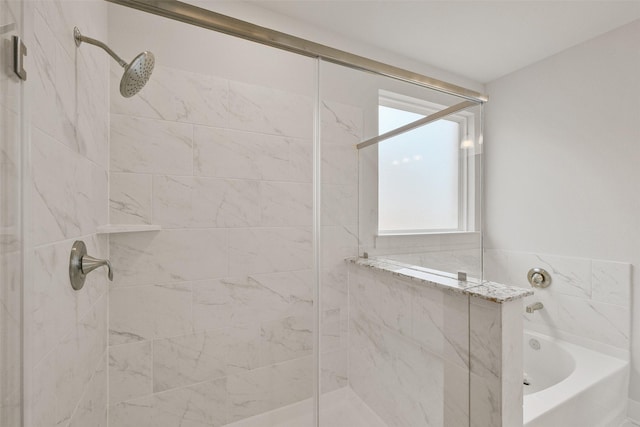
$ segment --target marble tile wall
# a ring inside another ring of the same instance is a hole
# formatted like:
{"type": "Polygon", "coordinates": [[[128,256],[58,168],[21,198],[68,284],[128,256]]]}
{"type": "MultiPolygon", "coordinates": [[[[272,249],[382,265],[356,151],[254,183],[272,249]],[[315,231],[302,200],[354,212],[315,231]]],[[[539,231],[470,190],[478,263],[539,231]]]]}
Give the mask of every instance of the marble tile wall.
{"type": "Polygon", "coordinates": [[[547,270],[553,279],[549,288],[534,290],[535,296],[525,298],[525,305],[538,301],[544,303],[544,309],[531,314],[523,314],[524,327],[551,335],[558,335],[594,349],[612,348],[628,352],[630,343],[630,322],[631,264],[622,262],[499,250],[485,250],[485,279],[528,288],[527,273],[530,268],[538,267],[547,270]]]}
{"type": "Polygon", "coordinates": [[[356,266],[349,266],[350,304],[349,385],[388,425],[399,427],[432,426],[469,426],[469,296],[430,288],[400,279],[391,275],[356,266]]]}
{"type": "Polygon", "coordinates": [[[432,426],[513,427],[522,426],[522,316],[522,299],[500,303],[440,288],[434,288],[415,280],[401,278],[390,272],[381,272],[371,268],[350,264],[349,269],[349,383],[356,394],[390,426],[399,427],[432,426]]]}
{"type": "MultiPolygon", "coordinates": [[[[118,276],[110,291],[109,364],[111,426],[223,425],[305,399],[312,396],[313,306],[312,249],[312,151],[313,101],[306,95],[184,71],[159,64],[145,90],[130,100],[111,96],[110,222],[117,223],[162,225],[162,231],[110,236],[110,254],[118,276]]],[[[343,258],[357,254],[357,154],[351,143],[360,136],[362,118],[358,108],[324,102],[322,128],[327,136],[327,153],[340,153],[341,166],[329,170],[323,183],[322,279],[325,283],[322,302],[322,387],[326,391],[347,385],[347,273],[343,258]]],[[[117,76],[113,73],[112,88],[117,86],[117,76]]]]}
{"type": "Polygon", "coordinates": [[[26,68],[29,74],[28,93],[31,111],[30,172],[25,191],[28,223],[27,272],[25,278],[25,365],[27,405],[25,426],[107,426],[107,279],[101,270],[89,276],[83,289],[75,292],[70,286],[68,274],[69,252],[75,239],[85,240],[90,254],[102,258],[108,255],[107,239],[95,235],[97,225],[107,224],[108,176],[108,70],[110,58],[101,50],[89,46],[75,47],[72,34],[76,25],[93,37],[107,39],[106,5],[100,1],[52,1],[25,2],[26,41],[28,52],[26,68]]]}

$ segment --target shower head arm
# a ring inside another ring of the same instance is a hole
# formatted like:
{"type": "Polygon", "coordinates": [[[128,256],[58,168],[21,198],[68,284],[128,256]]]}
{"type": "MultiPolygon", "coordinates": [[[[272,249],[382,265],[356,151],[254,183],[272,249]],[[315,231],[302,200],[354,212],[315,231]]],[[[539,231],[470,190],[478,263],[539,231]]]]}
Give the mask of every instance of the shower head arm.
{"type": "Polygon", "coordinates": [[[84,42],[100,47],[104,50],[113,58],[124,68],[126,68],[128,64],[104,43],[98,40],[82,35],[76,26],[74,29],[74,37],[76,46],[80,46],[81,43],[84,42]]]}

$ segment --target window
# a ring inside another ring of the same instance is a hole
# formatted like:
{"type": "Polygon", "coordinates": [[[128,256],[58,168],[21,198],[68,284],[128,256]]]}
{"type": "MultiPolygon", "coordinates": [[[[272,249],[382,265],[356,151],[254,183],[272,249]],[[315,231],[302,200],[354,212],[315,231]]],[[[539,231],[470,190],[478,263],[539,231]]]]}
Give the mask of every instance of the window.
{"type": "MultiPolygon", "coordinates": [[[[414,129],[380,143],[378,149],[378,234],[418,234],[422,233],[467,231],[473,222],[468,220],[470,191],[467,179],[469,175],[468,146],[466,140],[473,137],[473,114],[462,112],[414,129]]],[[[441,106],[381,91],[379,106],[379,135],[446,108],[441,106]]]]}

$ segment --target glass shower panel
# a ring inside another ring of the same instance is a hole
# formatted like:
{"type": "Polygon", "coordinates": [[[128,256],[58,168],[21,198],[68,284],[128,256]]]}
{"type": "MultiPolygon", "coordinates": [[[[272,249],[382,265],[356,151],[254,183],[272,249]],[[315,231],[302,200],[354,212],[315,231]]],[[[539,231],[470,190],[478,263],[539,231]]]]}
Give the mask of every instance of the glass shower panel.
{"type": "Polygon", "coordinates": [[[324,427],[366,427],[469,426],[469,296],[424,283],[423,278],[448,283],[453,272],[466,271],[476,275],[475,263],[465,264],[456,251],[463,251],[480,264],[479,213],[479,162],[479,118],[477,112],[465,109],[360,149],[356,145],[461,103],[462,99],[396,80],[321,61],[320,73],[321,227],[322,260],[321,264],[320,425],[324,427]]]}
{"type": "Polygon", "coordinates": [[[20,81],[12,70],[12,37],[22,34],[22,6],[20,2],[0,0],[0,175],[0,426],[20,426],[22,422],[22,273],[21,269],[23,245],[21,226],[21,121],[22,95],[20,81]]]}
{"type": "Polygon", "coordinates": [[[118,74],[114,74],[111,95],[111,222],[146,222],[162,226],[160,232],[111,235],[110,256],[117,274],[110,296],[111,357],[134,358],[129,365],[148,365],[151,385],[135,393],[111,394],[111,427],[130,425],[130,413],[141,410],[164,425],[265,426],[291,425],[313,427],[314,364],[313,185],[313,146],[316,60],[118,6],[110,6],[110,21],[115,23],[108,40],[115,46],[143,46],[154,53],[157,65],[147,85],[137,97],[126,99],[118,95],[118,74]],[[160,37],[155,29],[161,27],[171,37],[160,37]],[[150,209],[134,212],[130,206],[146,206],[150,209]]]}

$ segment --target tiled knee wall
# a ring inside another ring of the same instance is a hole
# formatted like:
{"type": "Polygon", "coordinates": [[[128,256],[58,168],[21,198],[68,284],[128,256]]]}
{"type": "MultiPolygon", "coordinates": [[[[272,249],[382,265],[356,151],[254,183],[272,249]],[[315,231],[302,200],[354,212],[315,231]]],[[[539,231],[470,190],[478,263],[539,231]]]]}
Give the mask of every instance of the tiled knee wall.
{"type": "Polygon", "coordinates": [[[522,424],[522,302],[518,300],[500,304],[453,292],[433,288],[363,267],[352,265],[349,271],[349,296],[350,308],[349,331],[349,385],[389,426],[400,427],[432,426],[515,427],[522,424]]]}
{"type": "MultiPolygon", "coordinates": [[[[163,231],[110,236],[110,253],[117,276],[110,293],[109,392],[110,426],[219,426],[311,397],[312,393],[313,310],[312,275],[312,100],[304,95],[158,66],[147,87],[135,98],[125,100],[116,95],[117,79],[112,82],[110,222],[114,223],[161,224],[163,231]]],[[[347,274],[343,259],[358,253],[354,230],[357,223],[357,155],[352,143],[360,139],[362,117],[359,109],[325,102],[323,110],[323,239],[322,385],[325,391],[347,385],[347,274]]]]}
{"type": "Polygon", "coordinates": [[[562,337],[599,350],[604,346],[628,352],[630,339],[631,264],[613,261],[499,250],[485,250],[484,262],[486,279],[512,285],[530,288],[527,278],[527,273],[530,268],[539,267],[548,271],[552,279],[551,285],[547,289],[534,289],[535,295],[525,299],[525,304],[541,301],[545,308],[532,314],[523,314],[524,328],[562,337]]]}

